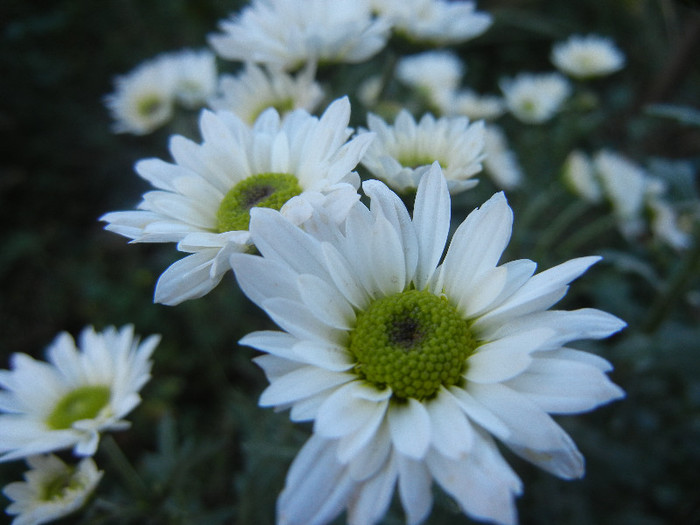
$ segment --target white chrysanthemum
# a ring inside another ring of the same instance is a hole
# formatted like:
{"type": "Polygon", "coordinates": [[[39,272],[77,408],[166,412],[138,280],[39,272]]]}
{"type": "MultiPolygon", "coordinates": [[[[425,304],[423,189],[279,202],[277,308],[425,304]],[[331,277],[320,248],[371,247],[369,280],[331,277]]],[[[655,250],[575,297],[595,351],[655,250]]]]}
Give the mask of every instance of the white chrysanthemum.
{"type": "Polygon", "coordinates": [[[440,109],[445,115],[460,115],[468,117],[471,120],[493,120],[501,116],[505,111],[505,106],[502,98],[497,96],[485,95],[480,95],[469,89],[463,89],[454,92],[445,100],[440,109]]]}
{"type": "Polygon", "coordinates": [[[323,97],[323,91],[318,83],[314,80],[315,68],[309,67],[297,75],[293,76],[277,69],[267,69],[248,63],[244,70],[235,76],[223,74],[219,81],[217,96],[210,101],[210,106],[216,110],[226,110],[235,113],[240,119],[249,124],[253,124],[263,110],[269,107],[274,107],[282,115],[296,109],[304,109],[311,112],[317,107],[323,97]]]}
{"type": "Polygon", "coordinates": [[[514,78],[501,80],[500,86],[505,98],[505,103],[509,111],[518,119],[525,123],[536,124],[544,122],[550,119],[559,111],[561,106],[571,92],[571,86],[564,76],[558,73],[547,73],[541,74],[521,73],[514,78]]]}
{"type": "Polygon", "coordinates": [[[320,63],[339,62],[361,63],[384,48],[391,29],[384,19],[373,19],[367,0],[256,0],[231,18],[220,23],[221,34],[210,35],[209,41],[219,55],[226,59],[274,65],[288,70],[297,68],[308,62],[320,63]]]}
{"type": "Polygon", "coordinates": [[[574,35],[567,40],[554,45],[551,55],[551,61],[560,71],[574,78],[584,79],[608,75],[622,69],[625,63],[624,54],[617,48],[612,40],[595,34],[591,34],[586,36],[574,35]]]}
{"type": "Polygon", "coordinates": [[[166,54],[161,58],[175,71],[176,79],[174,93],[177,100],[186,107],[194,108],[203,106],[216,90],[217,71],[214,53],[206,50],[197,51],[187,50],[166,54]]]}
{"type": "Polygon", "coordinates": [[[113,326],[98,334],[90,327],[81,331],[78,350],[72,337],[66,333],[61,333],[47,349],[48,364],[21,353],[12,354],[12,371],[0,370],[0,384],[4,389],[0,396],[0,444],[1,462],[71,447],[77,455],[86,456],[94,454],[98,444],[100,432],[127,428],[129,423],[122,419],[140,403],[139,391],[150,377],[151,362],[150,357],[159,341],[159,336],[151,336],[141,343],[134,337],[133,326],[128,325],[117,331],[113,326]]]}
{"type": "Polygon", "coordinates": [[[523,178],[523,174],[516,155],[509,147],[507,139],[500,127],[490,124],[485,127],[485,138],[484,149],[485,157],[483,162],[485,171],[499,188],[506,189],[511,189],[519,186],[523,178]]]}
{"type": "Polygon", "coordinates": [[[301,224],[311,213],[311,203],[324,203],[335,211],[339,219],[358,197],[359,177],[353,171],[372,136],[362,136],[346,142],[351,132],[349,128],[350,106],[347,97],[333,102],[319,119],[300,109],[290,113],[282,120],[274,107],[264,111],[251,128],[232,113],[203,111],[200,121],[203,143],[197,144],[181,136],[172,137],[170,148],[175,164],[156,159],[141,160],[135,170],[158,189],[145,194],[138,210],[108,213],[100,219],[108,222],[107,229],[139,242],[176,242],[178,250],[191,254],[170,266],[161,276],[156,286],[155,301],[171,305],[205,295],[218,284],[229,267],[228,258],[231,253],[250,249],[248,226],[250,208],[256,206],[280,208],[294,223],[301,224]]]}
{"type": "Polygon", "coordinates": [[[445,117],[437,119],[430,114],[426,114],[417,123],[410,113],[404,109],[398,114],[393,127],[374,114],[368,114],[368,123],[369,131],[376,133],[376,137],[361,160],[362,164],[376,177],[381,179],[394,189],[403,192],[417,188],[422,175],[430,170],[432,164],[437,160],[443,170],[447,179],[450,192],[457,193],[474,187],[479,181],[470,178],[481,170],[484,157],[484,122],[470,123],[466,117],[445,117]]]}
{"type": "Polygon", "coordinates": [[[489,14],[475,11],[475,3],[470,1],[428,0],[371,0],[373,8],[379,15],[388,19],[392,24],[396,33],[410,41],[419,42],[424,42],[434,45],[441,45],[459,43],[475,38],[485,32],[491,25],[492,19],[489,14]]]}
{"type": "Polygon", "coordinates": [[[601,187],[597,179],[592,163],[586,154],[578,150],[574,150],[568,156],[564,163],[562,175],[565,185],[576,195],[591,203],[600,203],[603,197],[601,187]]]}
{"type": "Polygon", "coordinates": [[[150,133],[167,122],[172,118],[174,107],[174,95],[178,80],[176,72],[168,63],[156,58],[143,63],[127,75],[120,76],[115,79],[115,91],[105,98],[105,102],[114,120],[113,128],[115,132],[142,135],[150,133]]]}
{"type": "Polygon", "coordinates": [[[676,250],[683,250],[688,248],[692,242],[692,238],[690,234],[679,227],[677,214],[673,207],[661,197],[654,196],[648,199],[647,205],[651,216],[651,231],[657,239],[676,250]]]}
{"type": "Polygon", "coordinates": [[[459,225],[443,258],[450,222],[450,200],[446,182],[437,163],[419,184],[412,220],[400,199],[378,180],[364,182],[364,191],[371,199],[370,209],[357,202],[342,229],[328,228],[321,216],[314,236],[294,226],[273,210],[253,210],[250,233],[263,257],[238,253],[230,259],[242,290],[284,330],[251,333],[240,341],[267,354],[256,359],[272,384],[261,395],[260,405],[290,409],[293,421],[314,421],[314,432],[291,466],[278,508],[278,524],[327,523],[347,508],[349,523],[367,525],[382,519],[396,486],[410,525],[421,522],[429,513],[432,503],[431,483],[434,479],[471,517],[509,524],[516,522],[514,496],[521,492],[521,482],[501,456],[492,437],[537,466],[565,479],[583,476],[583,458],[570,437],[549,415],[580,413],[623,396],[623,391],[608,380],[609,363],[600,357],[567,347],[574,340],[604,338],[625,326],[621,320],[597,309],[547,310],[566,294],[569,283],[587,270],[598,257],[577,258],[535,275],[536,264],[526,259],[497,265],[511,235],[512,213],[502,193],[496,195],[459,225]]]}
{"type": "Polygon", "coordinates": [[[396,76],[400,81],[416,90],[430,102],[440,108],[444,106],[446,101],[458,87],[464,72],[463,62],[453,52],[443,50],[439,51],[431,51],[403,57],[398,61],[396,69],[396,76]]]}
{"type": "Polygon", "coordinates": [[[633,236],[638,234],[643,228],[642,212],[648,187],[648,177],[646,171],[624,156],[609,150],[600,150],[594,155],[593,162],[595,172],[601,184],[604,195],[612,205],[613,211],[620,221],[620,228],[624,234],[633,236]]]}
{"type": "Polygon", "coordinates": [[[13,502],[6,509],[7,514],[15,515],[11,525],[38,525],[50,522],[68,515],[83,507],[101,479],[103,472],[98,470],[93,460],[85,457],[75,468],[66,464],[54,455],[32,456],[26,459],[31,469],[24,474],[25,481],[10,483],[3,490],[3,494],[13,502]]]}

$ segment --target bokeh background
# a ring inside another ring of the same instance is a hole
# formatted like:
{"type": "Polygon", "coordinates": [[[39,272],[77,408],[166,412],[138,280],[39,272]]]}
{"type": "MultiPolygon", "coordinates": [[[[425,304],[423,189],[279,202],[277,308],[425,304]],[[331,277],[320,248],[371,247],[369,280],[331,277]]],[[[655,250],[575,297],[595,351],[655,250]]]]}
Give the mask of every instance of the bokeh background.
{"type": "MultiPolygon", "coordinates": [[[[4,0],[0,7],[0,352],[0,367],[5,368],[13,351],[41,357],[46,346],[62,329],[76,336],[82,327],[135,324],[137,333],[164,335],[155,357],[154,376],[143,392],[144,403],[132,414],[133,429],[117,434],[95,459],[106,474],[88,510],[66,519],[64,523],[265,524],[274,521],[274,504],[287,468],[310,429],[289,424],[287,415],[257,408],[256,399],[266,384],[262,373],[250,360],[254,352],[235,343],[247,332],[272,326],[240,293],[230,273],[206,298],[171,307],[151,303],[158,274],[179,257],[172,245],[127,245],[123,238],[105,231],[97,218],[109,211],[133,208],[149,186],[132,172],[133,162],[144,157],[168,158],[168,135],[178,131],[196,140],[195,113],[185,114],[173,126],[144,137],[114,134],[102,97],[113,90],[112,79],[159,53],[188,47],[202,48],[219,21],[244,3],[220,0],[70,0],[36,1],[4,0]]],[[[590,348],[614,362],[613,379],[627,391],[627,398],[588,415],[560,419],[588,460],[585,479],[566,483],[508,455],[526,488],[518,503],[522,524],[611,524],[648,525],[700,523],[700,267],[697,243],[684,253],[625,244],[612,231],[579,246],[583,253],[568,254],[560,242],[538,245],[542,230],[561,210],[557,201],[537,199],[551,189],[566,153],[566,133],[577,133],[591,147],[613,146],[629,156],[682,164],[690,175],[673,188],[695,199],[700,161],[700,126],[652,116],[644,110],[651,102],[700,107],[700,12],[697,8],[671,0],[582,0],[574,2],[539,0],[492,0],[477,3],[496,17],[492,30],[459,50],[466,58],[469,80],[477,90],[495,92],[499,76],[551,69],[548,58],[552,43],[579,32],[610,35],[629,57],[626,69],[595,87],[606,104],[572,129],[567,122],[510,135],[528,178],[523,188],[508,196],[516,212],[515,235],[507,258],[532,257],[545,269],[573,255],[596,253],[606,246],[609,257],[574,285],[563,306],[595,306],[626,319],[630,327],[622,334],[590,348]]],[[[427,524],[470,523],[449,499],[436,491],[436,505],[427,524]]],[[[487,181],[460,203],[467,211],[495,190],[487,181]]],[[[0,483],[18,480],[25,467],[21,462],[0,465],[0,483]]],[[[395,503],[385,523],[403,523],[399,506],[395,503]]],[[[347,68],[337,78],[353,78],[347,68]]],[[[221,70],[234,67],[220,61],[221,70]]]]}

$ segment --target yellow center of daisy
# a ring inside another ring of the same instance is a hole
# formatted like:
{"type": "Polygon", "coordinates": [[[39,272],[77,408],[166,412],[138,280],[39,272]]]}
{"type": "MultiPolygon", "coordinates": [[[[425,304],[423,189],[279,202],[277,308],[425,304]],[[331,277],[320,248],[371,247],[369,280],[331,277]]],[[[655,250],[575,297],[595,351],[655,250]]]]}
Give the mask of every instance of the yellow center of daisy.
{"type": "Polygon", "coordinates": [[[152,95],[146,96],[139,100],[137,104],[137,110],[138,114],[144,117],[149,117],[154,115],[158,113],[161,109],[164,103],[162,97],[156,94],[152,95]]]}
{"type": "Polygon", "coordinates": [[[99,413],[109,402],[111,395],[110,389],[105,386],[93,385],[78,388],[66,394],[58,402],[49,416],[46,421],[48,427],[54,430],[61,430],[71,428],[74,422],[86,419],[94,419],[99,413]]]}
{"type": "Polygon", "coordinates": [[[467,359],[479,345],[471,333],[468,323],[446,299],[426,291],[408,290],[376,301],[356,316],[356,326],[350,334],[349,350],[356,360],[354,372],[367,381],[382,389],[389,386],[397,399],[414,398],[420,400],[433,397],[441,386],[449,386],[461,383],[467,367],[467,359]]]}
{"type": "Polygon", "coordinates": [[[74,477],[75,469],[74,467],[67,467],[66,470],[56,474],[56,476],[49,479],[43,484],[40,497],[41,501],[49,501],[62,499],[65,495],[67,491],[78,488],[80,484],[79,480],[74,477]]]}
{"type": "MultiPolygon", "coordinates": [[[[420,166],[425,166],[430,165],[438,159],[428,156],[430,155],[416,153],[414,152],[399,157],[398,160],[401,165],[406,168],[410,168],[414,169],[420,166]]],[[[444,170],[444,166],[440,163],[443,168],[444,170]]]]}
{"type": "Polygon", "coordinates": [[[226,195],[222,201],[217,212],[217,228],[219,232],[247,230],[249,226],[251,207],[265,207],[280,210],[285,203],[292,198],[302,193],[298,180],[294,175],[283,173],[263,173],[246,178],[234,186],[226,195]]]}

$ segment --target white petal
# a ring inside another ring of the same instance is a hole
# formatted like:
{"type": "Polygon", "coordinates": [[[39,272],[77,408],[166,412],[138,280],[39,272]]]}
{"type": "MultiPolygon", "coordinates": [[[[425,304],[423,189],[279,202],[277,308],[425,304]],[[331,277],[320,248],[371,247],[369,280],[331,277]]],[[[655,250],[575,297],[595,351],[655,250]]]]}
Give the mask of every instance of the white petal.
{"type": "Polygon", "coordinates": [[[259,306],[267,299],[277,297],[299,301],[300,297],[295,283],[296,275],[288,266],[276,261],[254,255],[234,253],[229,259],[236,276],[237,281],[241,289],[249,299],[259,306]]]}
{"type": "Polygon", "coordinates": [[[424,406],[417,399],[410,398],[404,403],[391,405],[388,412],[388,419],[392,441],[397,451],[409,457],[419,459],[423,457],[429,446],[431,437],[430,428],[430,419],[424,406]]]}
{"type": "Polygon", "coordinates": [[[424,520],[429,514],[431,510],[433,501],[431,487],[432,479],[424,461],[420,460],[419,461],[397,454],[396,459],[399,476],[399,493],[402,504],[406,514],[406,522],[410,525],[416,525],[424,520]]]}
{"type": "Polygon", "coordinates": [[[260,406],[271,406],[291,403],[344,384],[355,379],[354,375],[327,371],[311,366],[307,366],[298,369],[277,379],[264,390],[259,401],[260,406]]]}
{"type": "Polygon", "coordinates": [[[154,296],[154,302],[169,305],[176,305],[186,300],[202,297],[210,291],[221,281],[224,273],[212,276],[210,271],[219,250],[208,250],[190,255],[172,264],[160,277],[157,283],[154,296]]]}
{"type": "Polygon", "coordinates": [[[263,301],[261,306],[274,322],[286,331],[301,339],[307,339],[313,341],[335,343],[342,341],[345,332],[334,329],[318,320],[303,303],[281,298],[273,298],[263,301]]]}
{"type": "Polygon", "coordinates": [[[370,263],[375,284],[375,289],[385,296],[392,295],[403,291],[407,283],[406,264],[404,250],[398,233],[386,218],[379,216],[376,220],[373,231],[371,233],[371,250],[372,258],[370,263]]]}
{"type": "Polygon", "coordinates": [[[439,394],[427,404],[427,408],[431,423],[431,445],[442,454],[451,458],[459,458],[468,453],[472,446],[474,438],[474,430],[468,422],[464,413],[451,393],[442,386],[439,394]]]}
{"type": "Polygon", "coordinates": [[[378,522],[383,518],[389,506],[393,494],[397,476],[397,470],[394,462],[392,460],[372,478],[362,483],[356,498],[351,503],[348,510],[348,521],[349,525],[366,525],[378,522]]]}
{"type": "Polygon", "coordinates": [[[352,307],[337,290],[336,288],[326,281],[313,275],[303,274],[296,279],[297,288],[304,303],[316,317],[331,327],[343,330],[349,330],[353,328],[355,319],[355,313],[352,307]]]}
{"type": "Polygon", "coordinates": [[[363,388],[359,381],[353,381],[339,388],[329,396],[320,408],[314,426],[314,431],[325,438],[340,438],[358,431],[368,424],[374,427],[370,432],[373,434],[382,418],[386,409],[387,402],[379,403],[359,398],[353,394],[358,388],[363,388]]]}
{"type": "Polygon", "coordinates": [[[347,301],[357,308],[362,309],[368,304],[369,298],[363,288],[359,286],[356,278],[349,269],[348,263],[333,245],[326,243],[322,243],[322,249],[325,263],[328,268],[332,268],[331,276],[336,287],[343,295],[347,301]]]}

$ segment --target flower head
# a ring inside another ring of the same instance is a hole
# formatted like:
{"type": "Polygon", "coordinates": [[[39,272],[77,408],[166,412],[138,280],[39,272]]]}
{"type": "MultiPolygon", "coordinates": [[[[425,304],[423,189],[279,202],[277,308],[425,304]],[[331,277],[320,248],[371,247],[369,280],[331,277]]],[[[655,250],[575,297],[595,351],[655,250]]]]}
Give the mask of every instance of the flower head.
{"type": "Polygon", "coordinates": [[[350,524],[372,524],[382,519],[396,486],[409,523],[416,524],[426,517],[432,505],[431,483],[434,479],[470,516],[502,523],[515,523],[514,496],[521,492],[521,482],[498,452],[493,437],[529,461],[566,480],[583,475],[583,458],[571,439],[549,415],[583,412],[624,395],[604,374],[612,368],[603,358],[568,347],[573,340],[607,337],[625,326],[618,318],[595,309],[548,310],[567,293],[568,284],[599,259],[595,256],[575,259],[535,275],[535,262],[519,260],[497,265],[511,235],[512,213],[502,194],[497,194],[469,216],[457,229],[443,258],[450,222],[450,199],[445,179],[436,163],[420,182],[412,219],[400,199],[379,181],[365,181],[363,190],[371,199],[370,209],[359,203],[352,208],[342,229],[329,227],[321,214],[314,234],[299,229],[272,210],[254,210],[250,231],[262,257],[238,253],[230,259],[243,291],[281,327],[282,331],[253,332],[240,341],[266,353],[257,359],[271,383],[261,396],[260,405],[290,409],[294,421],[313,421],[315,431],[292,464],[277,507],[280,524],[327,523],[346,508],[350,524]]]}
{"type": "Polygon", "coordinates": [[[219,24],[223,33],[211,35],[209,41],[219,55],[227,59],[272,65],[288,70],[296,69],[308,62],[320,63],[337,62],[361,62],[371,57],[383,48],[389,36],[389,25],[382,19],[373,19],[367,0],[255,0],[251,5],[246,7],[238,14],[219,24]]]}
{"type": "Polygon", "coordinates": [[[584,79],[608,75],[617,71],[624,67],[625,61],[624,55],[615,45],[611,39],[593,34],[585,36],[573,35],[567,40],[554,45],[551,55],[551,61],[560,71],[574,78],[584,79]]]}
{"type": "Polygon", "coordinates": [[[501,97],[490,95],[480,95],[469,89],[464,89],[453,92],[446,100],[441,109],[442,112],[448,115],[461,115],[466,116],[472,120],[493,120],[501,116],[505,111],[504,103],[501,97]]]}
{"type": "Polygon", "coordinates": [[[314,67],[308,67],[296,76],[291,75],[276,69],[264,68],[248,63],[243,71],[235,76],[229,75],[224,75],[220,78],[217,96],[210,100],[210,106],[216,110],[226,110],[234,113],[246,123],[252,125],[266,107],[275,107],[281,116],[296,109],[303,109],[310,112],[316,109],[323,96],[323,92],[319,84],[314,81],[314,67]]]}
{"type": "Polygon", "coordinates": [[[175,99],[187,108],[202,107],[215,92],[217,79],[217,69],[214,54],[207,50],[196,51],[187,49],[182,51],[165,54],[162,59],[166,65],[175,71],[176,82],[174,88],[175,99]]]}
{"type": "Polygon", "coordinates": [[[565,99],[569,96],[571,88],[567,80],[561,75],[557,73],[536,74],[522,73],[511,79],[504,79],[499,83],[505,98],[505,103],[510,112],[518,119],[529,124],[539,124],[552,118],[559,110],[565,99]]]}
{"type": "Polygon", "coordinates": [[[387,18],[391,22],[396,33],[410,41],[424,43],[432,45],[443,45],[464,42],[483,34],[490,26],[493,20],[489,14],[475,11],[475,2],[467,1],[423,0],[371,0],[374,9],[383,17],[387,18]]]}
{"type": "Polygon", "coordinates": [[[470,123],[466,117],[444,117],[438,119],[427,113],[417,123],[407,110],[401,110],[393,126],[389,125],[376,115],[368,114],[368,126],[370,131],[376,133],[376,138],[369,147],[361,162],[374,176],[383,180],[390,186],[402,192],[416,188],[423,174],[427,172],[435,161],[439,162],[445,174],[451,192],[455,193],[474,187],[478,181],[470,178],[481,170],[482,166],[484,141],[484,131],[483,122],[470,123]]]}
{"type": "Polygon", "coordinates": [[[91,495],[102,477],[103,472],[98,470],[91,458],[84,458],[74,467],[66,464],[54,455],[40,456],[27,457],[27,462],[31,469],[24,474],[25,482],[12,482],[3,488],[3,492],[12,502],[5,511],[15,517],[11,525],[38,525],[61,518],[80,509],[91,495]]]}
{"type": "Polygon", "coordinates": [[[603,198],[602,191],[594,170],[592,163],[586,154],[579,150],[575,150],[570,153],[565,161],[562,174],[565,185],[574,193],[590,203],[597,203],[601,202],[603,198]]]}
{"type": "Polygon", "coordinates": [[[122,419],[140,403],[139,391],[149,379],[151,366],[150,356],[158,343],[160,336],[151,336],[141,343],[134,337],[133,326],[129,325],[119,330],[111,327],[98,334],[90,327],[82,331],[77,349],[72,337],[66,333],[61,333],[47,349],[48,363],[36,360],[25,354],[17,353],[12,356],[13,369],[0,371],[0,384],[5,390],[0,393],[0,408],[4,413],[0,415],[0,461],[6,461],[66,448],[73,447],[75,453],[82,456],[93,455],[97,447],[100,432],[126,428],[130,424],[122,419]]]}
{"type": "Polygon", "coordinates": [[[485,127],[485,138],[484,151],[485,155],[484,164],[484,170],[491,178],[498,187],[504,189],[511,189],[520,185],[523,177],[523,173],[515,152],[509,148],[508,141],[504,133],[501,128],[493,124],[490,124],[485,127]]]}
{"type": "Polygon", "coordinates": [[[311,203],[330,206],[339,218],[358,197],[359,178],[353,170],[373,136],[366,135],[346,142],[351,132],[349,128],[350,105],[346,97],[333,102],[319,119],[302,110],[292,111],[283,121],[274,107],[264,111],[251,128],[232,113],[203,111],[199,122],[204,141],[200,145],[180,136],[173,137],[170,146],[175,164],[156,159],[147,159],[136,164],[136,171],[158,189],[145,194],[138,210],[108,213],[100,219],[109,223],[105,228],[140,242],[177,242],[178,250],[191,254],[170,266],[157,282],[155,302],[172,305],[205,295],[218,284],[228,269],[228,257],[232,252],[249,250],[250,246],[248,227],[250,208],[263,206],[279,209],[298,225],[311,215],[311,203]]]}
{"type": "Polygon", "coordinates": [[[403,57],[397,62],[396,75],[400,81],[416,90],[428,100],[433,106],[441,108],[445,105],[444,101],[448,99],[459,85],[464,72],[464,65],[457,55],[449,51],[431,51],[403,57]]]}

